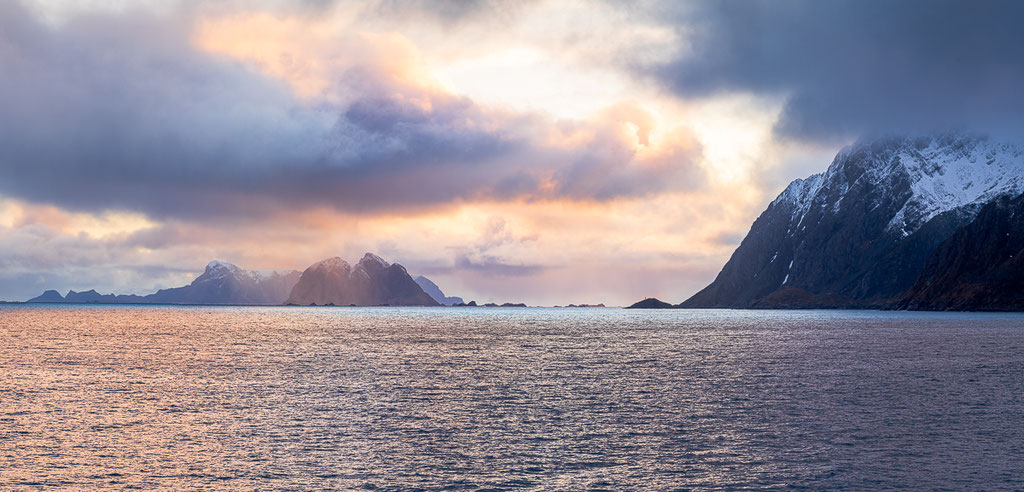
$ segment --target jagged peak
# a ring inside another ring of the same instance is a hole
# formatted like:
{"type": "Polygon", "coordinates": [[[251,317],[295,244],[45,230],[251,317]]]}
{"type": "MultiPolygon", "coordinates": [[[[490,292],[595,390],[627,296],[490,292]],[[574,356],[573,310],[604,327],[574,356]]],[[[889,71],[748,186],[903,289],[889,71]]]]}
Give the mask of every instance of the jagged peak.
{"type": "Polygon", "coordinates": [[[277,278],[286,276],[296,272],[293,270],[247,270],[230,263],[217,260],[213,260],[208,263],[203,274],[194,280],[192,284],[219,280],[231,277],[239,279],[249,280],[259,283],[277,278]]]}
{"type": "Polygon", "coordinates": [[[258,279],[267,279],[277,277],[282,277],[297,273],[302,273],[296,270],[251,270],[248,272],[258,279]]]}
{"type": "Polygon", "coordinates": [[[382,258],[372,253],[366,252],[359,262],[360,266],[361,265],[369,263],[370,264],[378,264],[384,268],[388,268],[391,264],[382,258]]]}
{"type": "Polygon", "coordinates": [[[248,272],[233,264],[217,260],[213,260],[208,263],[203,274],[197,278],[193,283],[221,279],[231,276],[239,277],[248,275],[248,272]]]}
{"type": "Polygon", "coordinates": [[[935,134],[893,135],[861,139],[839,151],[826,171],[806,178],[794,180],[772,203],[794,203],[793,221],[802,220],[814,202],[839,209],[848,190],[861,181],[882,192],[894,182],[907,182],[911,193],[904,206],[889,220],[888,229],[906,236],[933,217],[946,211],[989,200],[997,196],[1024,192],[1024,147],[1012,142],[997,141],[983,135],[948,132],[935,134]]]}
{"type": "Polygon", "coordinates": [[[773,203],[788,202],[795,203],[799,205],[803,202],[806,201],[816,193],[820,187],[823,181],[824,173],[817,173],[803,179],[798,178],[791,182],[784,191],[777,196],[773,203]]]}
{"type": "Polygon", "coordinates": [[[331,257],[320,261],[312,265],[310,268],[334,268],[338,267],[345,268],[350,268],[350,265],[344,260],[337,256],[335,257],[331,257]]]}
{"type": "Polygon", "coordinates": [[[223,269],[230,270],[241,270],[238,266],[230,263],[217,260],[212,260],[206,265],[206,270],[219,270],[223,269]]]}

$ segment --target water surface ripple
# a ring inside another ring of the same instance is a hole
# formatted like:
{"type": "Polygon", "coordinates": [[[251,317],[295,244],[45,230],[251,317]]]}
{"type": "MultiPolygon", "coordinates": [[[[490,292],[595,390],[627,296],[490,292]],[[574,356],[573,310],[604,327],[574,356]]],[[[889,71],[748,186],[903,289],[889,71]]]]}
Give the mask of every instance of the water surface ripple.
{"type": "Polygon", "coordinates": [[[1024,473],[1024,315],[790,311],[633,311],[610,309],[454,309],[11,305],[0,307],[0,488],[345,489],[675,489],[680,488],[1023,489],[1024,473]]]}

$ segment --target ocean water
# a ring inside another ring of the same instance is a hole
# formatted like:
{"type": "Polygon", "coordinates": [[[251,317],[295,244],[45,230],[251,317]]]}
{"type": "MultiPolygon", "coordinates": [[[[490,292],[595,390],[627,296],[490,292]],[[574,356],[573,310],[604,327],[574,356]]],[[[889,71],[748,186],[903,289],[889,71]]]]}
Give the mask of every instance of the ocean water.
{"type": "Polygon", "coordinates": [[[778,488],[844,489],[1024,489],[1024,316],[1015,314],[956,314],[829,311],[633,311],[614,309],[472,309],[7,305],[0,307],[0,489],[117,488],[308,490],[339,489],[573,489],[640,490],[778,488]]]}

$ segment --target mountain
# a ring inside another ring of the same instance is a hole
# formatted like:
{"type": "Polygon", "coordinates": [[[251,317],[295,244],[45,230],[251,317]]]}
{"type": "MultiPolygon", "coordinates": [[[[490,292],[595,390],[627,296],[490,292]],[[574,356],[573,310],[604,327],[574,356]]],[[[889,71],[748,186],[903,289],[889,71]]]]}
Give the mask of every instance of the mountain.
{"type": "Polygon", "coordinates": [[[627,307],[626,309],[665,309],[674,307],[673,305],[655,298],[646,298],[627,307]]]}
{"type": "Polygon", "coordinates": [[[54,290],[47,290],[42,294],[34,298],[28,300],[27,302],[32,303],[56,303],[65,302],[64,298],[58,291],[54,290]]]}
{"type": "Polygon", "coordinates": [[[160,290],[156,293],[144,296],[130,295],[99,294],[94,290],[83,292],[69,291],[66,296],[62,296],[57,292],[51,290],[27,302],[104,303],[222,304],[281,305],[298,281],[300,273],[296,271],[272,271],[268,272],[245,270],[232,264],[213,260],[206,267],[205,272],[187,286],[160,290]]]}
{"type": "Polygon", "coordinates": [[[974,220],[941,243],[925,265],[922,274],[913,287],[898,303],[899,308],[921,310],[1024,310],[1024,194],[1013,198],[1000,198],[985,205],[974,220]]]}
{"type": "Polygon", "coordinates": [[[452,306],[456,304],[463,304],[464,300],[460,297],[449,296],[445,296],[442,290],[433,282],[429,279],[421,275],[414,277],[414,280],[419,287],[432,298],[440,304],[446,306],[452,306]]]}
{"type": "Polygon", "coordinates": [[[976,136],[947,134],[943,135],[886,138],[860,142],[841,151],[825,172],[792,182],[756,220],[715,281],[683,303],[679,307],[782,308],[838,307],[889,308],[916,284],[933,252],[962,227],[972,222],[984,205],[1001,197],[1024,193],[1024,152],[1020,147],[976,136]]]}
{"type": "Polygon", "coordinates": [[[85,292],[78,292],[71,290],[64,298],[64,302],[73,303],[109,303],[116,302],[116,296],[112,294],[102,295],[93,289],[85,292]]]}
{"type": "Polygon", "coordinates": [[[312,265],[303,272],[298,282],[294,287],[286,303],[296,305],[375,306],[379,305],[400,306],[435,306],[440,305],[414,281],[403,266],[389,263],[377,256],[367,252],[355,267],[337,257],[326,259],[312,265]]]}
{"type": "Polygon", "coordinates": [[[211,261],[206,267],[205,272],[187,286],[159,290],[157,293],[145,296],[146,302],[153,303],[188,304],[237,304],[270,305],[282,304],[298,281],[300,273],[296,271],[271,271],[267,272],[242,269],[232,264],[218,261],[211,261]]]}
{"type": "Polygon", "coordinates": [[[143,303],[145,298],[135,295],[128,295],[100,294],[94,290],[79,292],[70,289],[66,296],[62,296],[56,290],[47,290],[41,295],[31,299],[25,302],[32,303],[98,303],[102,304],[119,303],[143,303]]]}

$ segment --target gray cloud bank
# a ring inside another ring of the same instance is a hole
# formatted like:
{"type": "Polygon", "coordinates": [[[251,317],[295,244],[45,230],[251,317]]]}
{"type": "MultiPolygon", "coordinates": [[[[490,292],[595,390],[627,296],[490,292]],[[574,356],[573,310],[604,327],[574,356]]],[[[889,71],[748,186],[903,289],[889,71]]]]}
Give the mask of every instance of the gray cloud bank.
{"type": "Polygon", "coordinates": [[[1024,96],[1020,90],[1024,83],[1024,2],[1001,0],[972,1],[958,0],[730,0],[672,4],[659,10],[662,19],[671,19],[688,45],[674,62],[645,68],[683,97],[700,97],[732,91],[777,95],[788,98],[776,130],[781,135],[812,140],[888,131],[927,131],[939,127],[1016,133],[1024,128],[1024,96]]]}
{"type": "Polygon", "coordinates": [[[159,18],[138,12],[79,15],[56,28],[41,22],[16,1],[0,0],[0,108],[0,194],[80,210],[133,209],[157,217],[255,216],[280,209],[325,206],[356,212],[415,208],[477,198],[546,198],[605,199],[696,186],[702,176],[694,164],[699,148],[662,173],[630,166],[633,150],[608,139],[604,128],[595,130],[595,146],[566,149],[541,143],[557,124],[535,116],[496,112],[454,95],[401,86],[375,66],[349,66],[336,75],[336,90],[344,93],[345,104],[326,97],[313,101],[299,100],[285,84],[233,59],[196,50],[189,41],[188,14],[159,18]],[[428,109],[393,94],[398,91],[423,90],[415,97],[430,102],[428,109]]]}

